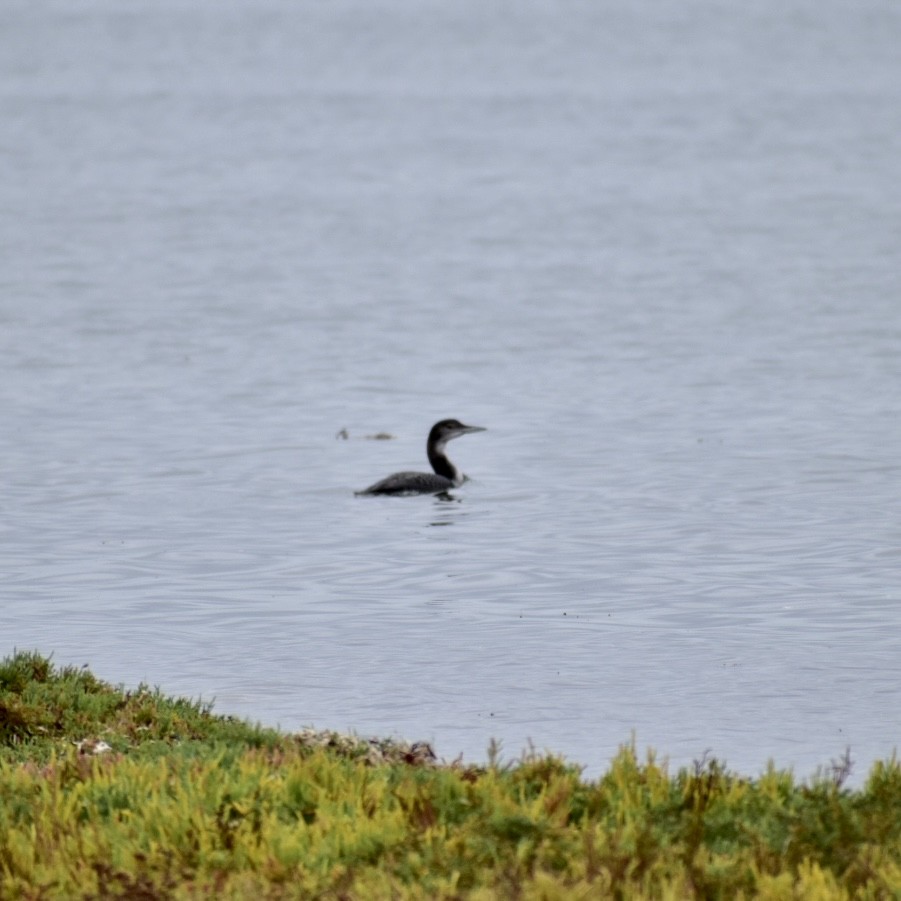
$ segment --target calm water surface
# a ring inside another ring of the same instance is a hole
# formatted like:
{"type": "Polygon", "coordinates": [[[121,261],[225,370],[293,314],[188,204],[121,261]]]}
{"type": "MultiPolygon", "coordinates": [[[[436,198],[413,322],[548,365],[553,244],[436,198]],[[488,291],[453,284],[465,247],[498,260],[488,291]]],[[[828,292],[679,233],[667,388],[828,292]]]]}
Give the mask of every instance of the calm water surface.
{"type": "Polygon", "coordinates": [[[143,680],[287,730],[307,725],[435,740],[439,754],[481,759],[492,736],[514,757],[530,741],[598,770],[631,735],[682,765],[709,750],[750,774],[772,759],[805,775],[850,746],[860,770],[895,747],[901,734],[901,409],[901,9],[893,2],[766,3],[744,11],[714,3],[331,3],[91,3],[6,4],[0,27],[0,461],[0,652],[33,647],[132,686],[143,680]],[[356,498],[352,492],[397,469],[422,468],[428,427],[446,415],[489,428],[450,447],[472,479],[453,500],[356,498]]]}

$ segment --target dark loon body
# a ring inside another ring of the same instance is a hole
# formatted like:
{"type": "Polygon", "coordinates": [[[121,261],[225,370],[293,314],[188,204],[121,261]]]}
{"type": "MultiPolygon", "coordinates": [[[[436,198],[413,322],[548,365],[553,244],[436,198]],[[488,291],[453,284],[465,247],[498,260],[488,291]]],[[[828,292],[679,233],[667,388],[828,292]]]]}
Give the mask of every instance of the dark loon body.
{"type": "Polygon", "coordinates": [[[362,495],[396,495],[435,494],[460,486],[466,478],[460,470],[450,461],[445,452],[447,442],[462,435],[486,430],[481,427],[467,426],[454,419],[446,419],[435,424],[430,431],[427,442],[427,454],[434,473],[406,472],[395,473],[355,494],[362,495]]]}

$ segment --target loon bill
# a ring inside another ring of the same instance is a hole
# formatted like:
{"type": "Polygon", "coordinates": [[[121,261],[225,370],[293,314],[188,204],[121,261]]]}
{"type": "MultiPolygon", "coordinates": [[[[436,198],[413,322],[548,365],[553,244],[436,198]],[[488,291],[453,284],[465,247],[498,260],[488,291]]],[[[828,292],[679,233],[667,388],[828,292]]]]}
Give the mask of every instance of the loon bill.
{"type": "Polygon", "coordinates": [[[427,455],[434,473],[402,472],[393,474],[379,481],[362,491],[354,492],[358,495],[404,495],[440,493],[462,485],[466,477],[450,460],[445,452],[446,443],[465,434],[486,431],[483,427],[465,425],[454,419],[445,419],[435,424],[430,431],[427,441],[427,455]]]}

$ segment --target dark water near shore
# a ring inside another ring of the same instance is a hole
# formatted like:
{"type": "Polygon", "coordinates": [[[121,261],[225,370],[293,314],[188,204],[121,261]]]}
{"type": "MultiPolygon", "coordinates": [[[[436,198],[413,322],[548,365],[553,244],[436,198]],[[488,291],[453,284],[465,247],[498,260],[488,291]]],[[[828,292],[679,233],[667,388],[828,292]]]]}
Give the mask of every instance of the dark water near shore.
{"type": "Polygon", "coordinates": [[[753,774],[771,757],[805,775],[849,747],[860,768],[893,750],[901,733],[901,414],[901,9],[895,3],[766,3],[747,10],[706,3],[289,4],[274,2],[120,4],[6,4],[0,27],[0,462],[0,652],[36,647],[62,663],[88,663],[101,678],[216,699],[216,709],[292,729],[304,724],[434,740],[441,755],[481,758],[492,735],[514,756],[530,740],[598,770],[630,735],[682,764],[708,751],[753,774]],[[355,498],[352,492],[395,470],[425,467],[424,438],[432,422],[448,415],[490,429],[451,444],[452,456],[472,478],[454,500],[355,498]],[[385,430],[397,441],[363,440],[385,430]]]}

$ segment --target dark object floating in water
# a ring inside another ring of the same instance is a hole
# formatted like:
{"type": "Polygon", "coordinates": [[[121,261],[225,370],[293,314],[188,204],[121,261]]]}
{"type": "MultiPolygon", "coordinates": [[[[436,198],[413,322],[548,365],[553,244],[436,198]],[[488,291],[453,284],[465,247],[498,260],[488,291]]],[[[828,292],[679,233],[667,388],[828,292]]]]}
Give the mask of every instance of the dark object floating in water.
{"type": "MultiPolygon", "coordinates": [[[[372,434],[363,436],[363,438],[367,440],[394,440],[394,436],[389,433],[383,432],[372,434]]],[[[342,440],[346,440],[350,439],[350,434],[346,428],[341,428],[336,434],[336,439],[342,440]]]]}
{"type": "Polygon", "coordinates": [[[434,473],[402,472],[393,474],[363,490],[355,493],[359,495],[405,495],[441,493],[462,485],[466,478],[462,472],[450,461],[445,452],[447,442],[463,435],[487,430],[482,427],[464,425],[454,418],[440,421],[433,426],[427,439],[427,455],[434,473]]]}

